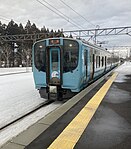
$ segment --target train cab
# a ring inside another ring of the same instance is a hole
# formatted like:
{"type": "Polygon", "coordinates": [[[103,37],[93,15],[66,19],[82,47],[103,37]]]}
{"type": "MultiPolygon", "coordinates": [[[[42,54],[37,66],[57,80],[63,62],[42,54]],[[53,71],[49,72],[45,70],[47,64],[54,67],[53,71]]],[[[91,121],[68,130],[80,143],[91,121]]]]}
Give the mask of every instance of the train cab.
{"type": "Polygon", "coordinates": [[[80,74],[78,70],[79,56],[79,43],[76,41],[72,39],[60,39],[55,38],[53,39],[43,40],[35,43],[33,49],[33,65],[34,63],[33,71],[36,88],[40,90],[41,93],[45,88],[47,93],[51,93],[56,94],[59,92],[59,94],[62,94],[62,92],[66,92],[66,90],[71,90],[75,92],[79,91],[78,90],[79,79],[78,79],[80,74]]]}

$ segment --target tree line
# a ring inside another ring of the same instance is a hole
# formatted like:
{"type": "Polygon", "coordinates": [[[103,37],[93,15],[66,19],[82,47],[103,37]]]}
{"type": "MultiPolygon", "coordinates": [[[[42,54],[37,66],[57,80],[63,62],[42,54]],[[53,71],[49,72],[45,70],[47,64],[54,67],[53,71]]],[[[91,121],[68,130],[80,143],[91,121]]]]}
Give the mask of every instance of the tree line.
{"type": "MultiPolygon", "coordinates": [[[[33,42],[32,40],[28,41],[30,40],[26,41],[17,41],[13,42],[13,41],[6,42],[0,41],[0,67],[20,67],[31,66],[32,52],[31,53],[32,49],[33,42]]],[[[57,37],[64,36],[60,30],[58,28],[58,31],[50,30],[44,26],[42,28],[38,28],[35,23],[31,23],[31,22],[29,19],[24,27],[22,23],[18,24],[12,20],[7,24],[9,25],[3,24],[0,20],[0,36],[8,35],[12,35],[29,34],[44,33],[46,34],[45,38],[52,37],[57,37]]]]}
{"type": "Polygon", "coordinates": [[[18,24],[16,23],[12,20],[7,24],[9,25],[3,24],[2,23],[0,20],[0,33],[1,37],[3,35],[14,35],[23,34],[27,34],[42,33],[47,33],[48,35],[48,32],[50,37],[51,33],[53,33],[57,35],[59,35],[57,34],[62,32],[58,29],[58,31],[53,31],[53,28],[50,32],[49,29],[44,26],[43,27],[39,29],[35,24],[36,23],[31,23],[29,19],[24,27],[22,24],[23,23],[18,24]]]}

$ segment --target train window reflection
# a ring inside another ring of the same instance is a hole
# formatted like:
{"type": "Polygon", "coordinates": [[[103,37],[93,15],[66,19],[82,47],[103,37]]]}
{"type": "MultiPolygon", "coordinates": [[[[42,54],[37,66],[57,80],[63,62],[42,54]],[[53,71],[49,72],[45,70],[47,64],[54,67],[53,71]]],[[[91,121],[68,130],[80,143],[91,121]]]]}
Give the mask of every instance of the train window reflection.
{"type": "Polygon", "coordinates": [[[79,49],[78,43],[75,41],[66,39],[64,40],[64,44],[63,59],[63,72],[68,72],[73,70],[77,67],[78,63],[78,58],[79,52],[78,48],[79,49]]]}
{"type": "Polygon", "coordinates": [[[34,47],[34,63],[36,68],[40,71],[44,71],[44,73],[46,68],[45,65],[46,63],[45,56],[46,58],[45,53],[45,42],[39,42],[35,44],[34,47]]]}

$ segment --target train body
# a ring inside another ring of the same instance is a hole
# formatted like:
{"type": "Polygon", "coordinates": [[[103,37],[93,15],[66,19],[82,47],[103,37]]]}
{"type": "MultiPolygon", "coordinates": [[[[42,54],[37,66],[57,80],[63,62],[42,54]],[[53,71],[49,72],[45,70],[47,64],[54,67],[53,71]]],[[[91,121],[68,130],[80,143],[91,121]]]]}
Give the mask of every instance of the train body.
{"type": "Polygon", "coordinates": [[[83,41],[75,39],[70,38],[66,38],[60,37],[62,38],[51,38],[43,40],[41,40],[37,42],[33,45],[33,54],[32,52],[33,60],[33,73],[35,85],[36,89],[38,89],[40,93],[41,97],[46,97],[45,94],[48,94],[48,98],[55,97],[59,99],[60,97],[61,99],[63,95],[65,95],[69,93],[67,92],[76,93],[80,91],[87,86],[90,82],[99,77],[106,72],[115,67],[118,63],[118,58],[115,57],[110,53],[106,50],[102,48],[92,44],[88,43],[84,43],[83,41]]]}

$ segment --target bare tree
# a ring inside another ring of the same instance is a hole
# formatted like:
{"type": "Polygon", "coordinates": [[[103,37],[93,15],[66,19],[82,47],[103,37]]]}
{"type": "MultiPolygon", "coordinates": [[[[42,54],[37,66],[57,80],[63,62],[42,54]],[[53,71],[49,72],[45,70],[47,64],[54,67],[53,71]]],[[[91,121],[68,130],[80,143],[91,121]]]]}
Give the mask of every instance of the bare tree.
{"type": "Polygon", "coordinates": [[[9,44],[5,44],[0,46],[1,52],[1,61],[3,59],[5,62],[5,67],[9,67],[10,58],[12,54],[12,49],[10,45],[9,44]]]}
{"type": "Polygon", "coordinates": [[[32,54],[32,43],[21,43],[23,44],[19,44],[18,49],[16,51],[17,57],[20,56],[22,61],[22,65],[27,67],[31,66],[32,54]]]}

